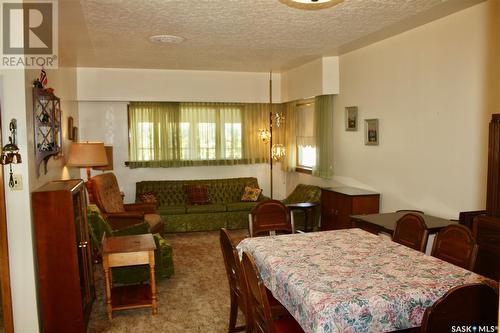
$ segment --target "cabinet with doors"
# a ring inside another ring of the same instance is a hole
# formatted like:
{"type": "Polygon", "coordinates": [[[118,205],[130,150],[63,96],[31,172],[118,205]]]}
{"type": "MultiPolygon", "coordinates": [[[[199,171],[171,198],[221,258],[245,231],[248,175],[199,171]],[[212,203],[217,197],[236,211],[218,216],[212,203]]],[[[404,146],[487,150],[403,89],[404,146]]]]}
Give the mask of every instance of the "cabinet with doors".
{"type": "Polygon", "coordinates": [[[41,313],[41,324],[43,332],[86,332],[87,324],[95,294],[92,263],[87,220],[87,206],[85,188],[83,180],[68,180],[64,181],[53,181],[46,184],[32,193],[32,203],[38,274],[38,290],[41,313]]]}
{"type": "Polygon", "coordinates": [[[380,194],[375,192],[365,190],[351,187],[336,187],[334,188],[322,188],[321,199],[321,230],[345,229],[351,227],[350,215],[361,214],[371,214],[379,212],[379,206],[380,194]]]}

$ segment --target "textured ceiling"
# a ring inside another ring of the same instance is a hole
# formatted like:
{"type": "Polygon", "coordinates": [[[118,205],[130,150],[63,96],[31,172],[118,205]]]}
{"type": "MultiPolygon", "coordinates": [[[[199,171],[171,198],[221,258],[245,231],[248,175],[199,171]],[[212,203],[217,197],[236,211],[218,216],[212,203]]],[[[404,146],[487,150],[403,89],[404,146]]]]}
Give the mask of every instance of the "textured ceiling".
{"type": "Polygon", "coordinates": [[[322,56],[336,55],[387,37],[480,2],[481,0],[348,0],[332,8],[314,11],[308,11],[293,9],[275,0],[59,0],[60,22],[60,49],[61,63],[87,67],[145,68],[246,71],[281,71],[304,63],[322,56]],[[187,41],[177,45],[160,45],[149,42],[149,36],[157,34],[172,34],[184,37],[187,41]]]}

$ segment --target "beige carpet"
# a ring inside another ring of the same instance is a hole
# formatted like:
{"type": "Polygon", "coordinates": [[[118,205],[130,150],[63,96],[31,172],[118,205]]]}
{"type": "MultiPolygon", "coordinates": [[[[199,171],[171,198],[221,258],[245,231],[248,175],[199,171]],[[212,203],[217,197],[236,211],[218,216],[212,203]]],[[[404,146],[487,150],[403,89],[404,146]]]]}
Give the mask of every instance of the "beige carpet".
{"type": "MultiPolygon", "coordinates": [[[[219,243],[219,231],[176,234],[167,234],[166,238],[173,245],[175,274],[172,278],[159,281],[157,285],[159,312],[157,316],[152,316],[150,309],[139,309],[114,312],[112,321],[108,320],[105,306],[103,281],[101,277],[102,269],[97,270],[98,277],[96,284],[97,299],[94,304],[89,323],[88,332],[131,332],[135,333],[150,332],[180,333],[185,332],[227,332],[229,309],[229,297],[228,284],[219,243]]],[[[235,236],[244,236],[244,231],[235,231],[235,236]]],[[[244,322],[244,317],[239,313],[239,321],[244,322]]]]}

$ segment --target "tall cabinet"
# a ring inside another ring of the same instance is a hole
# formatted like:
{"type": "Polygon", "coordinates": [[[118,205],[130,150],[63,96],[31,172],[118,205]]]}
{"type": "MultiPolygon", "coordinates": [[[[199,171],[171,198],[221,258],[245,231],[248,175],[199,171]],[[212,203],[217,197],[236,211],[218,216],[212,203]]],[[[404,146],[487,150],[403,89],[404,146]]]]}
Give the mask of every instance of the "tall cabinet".
{"type": "Polygon", "coordinates": [[[85,188],[82,180],[67,180],[65,181],[53,181],[46,184],[32,193],[32,203],[38,271],[38,287],[39,303],[41,307],[41,323],[43,332],[86,332],[87,324],[95,294],[89,236],[87,224],[87,206],[85,188]]]}
{"type": "Polygon", "coordinates": [[[322,188],[321,199],[321,230],[327,230],[351,228],[351,224],[350,215],[361,214],[370,214],[379,212],[379,204],[380,194],[375,192],[365,190],[351,187],[338,187],[334,188],[322,188]]]}
{"type": "Polygon", "coordinates": [[[498,281],[500,277],[500,114],[493,114],[489,126],[488,166],[487,190],[486,207],[486,215],[475,217],[473,225],[473,232],[479,247],[476,263],[475,271],[486,276],[498,281]]]}

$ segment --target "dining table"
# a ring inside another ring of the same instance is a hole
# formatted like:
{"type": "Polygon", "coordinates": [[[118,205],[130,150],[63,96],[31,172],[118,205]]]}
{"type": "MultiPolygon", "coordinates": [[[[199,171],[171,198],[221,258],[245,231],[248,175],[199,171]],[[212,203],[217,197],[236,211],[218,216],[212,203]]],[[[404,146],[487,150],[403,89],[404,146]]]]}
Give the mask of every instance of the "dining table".
{"type": "Polygon", "coordinates": [[[386,332],[421,326],[424,311],[453,287],[470,283],[485,283],[495,286],[495,282],[485,277],[396,243],[388,239],[357,228],[297,234],[248,238],[241,241],[237,246],[239,254],[247,251],[254,258],[257,268],[264,283],[276,299],[282,303],[307,333],[359,332],[386,332]]]}

